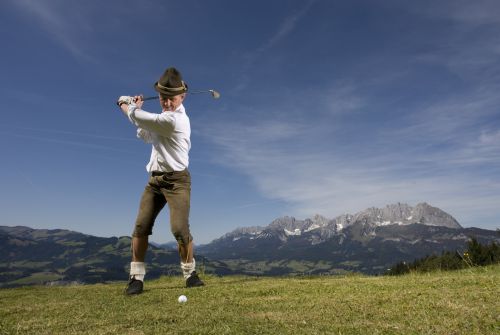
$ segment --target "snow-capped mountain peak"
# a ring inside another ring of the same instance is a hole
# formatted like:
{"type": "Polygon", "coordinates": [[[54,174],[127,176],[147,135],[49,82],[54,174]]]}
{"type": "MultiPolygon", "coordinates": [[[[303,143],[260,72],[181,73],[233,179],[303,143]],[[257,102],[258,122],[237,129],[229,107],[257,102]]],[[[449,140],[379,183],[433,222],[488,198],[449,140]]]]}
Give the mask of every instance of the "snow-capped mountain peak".
{"type": "Polygon", "coordinates": [[[333,219],[329,219],[318,214],[314,215],[312,219],[299,220],[291,216],[286,216],[276,219],[267,226],[263,227],[259,226],[239,228],[221,237],[219,240],[229,239],[237,241],[243,238],[254,239],[258,239],[277,238],[285,243],[289,238],[294,238],[299,237],[307,239],[312,244],[318,244],[336,235],[341,234],[343,230],[355,224],[363,224],[365,227],[365,233],[373,236],[377,227],[393,225],[400,225],[421,224],[429,226],[441,226],[458,229],[461,228],[460,224],[449,214],[424,202],[418,204],[414,207],[401,203],[388,205],[383,208],[378,208],[372,207],[359,212],[355,214],[342,214],[333,219]]]}

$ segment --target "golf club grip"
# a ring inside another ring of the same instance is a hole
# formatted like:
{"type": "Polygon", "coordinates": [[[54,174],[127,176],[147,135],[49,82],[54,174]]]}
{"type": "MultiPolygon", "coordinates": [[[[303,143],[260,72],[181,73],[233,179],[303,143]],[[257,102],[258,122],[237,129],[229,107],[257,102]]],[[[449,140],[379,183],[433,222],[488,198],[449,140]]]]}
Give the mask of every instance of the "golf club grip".
{"type": "Polygon", "coordinates": [[[154,100],[159,99],[159,97],[157,96],[154,96],[150,97],[143,97],[142,99],[143,101],[154,100]]]}

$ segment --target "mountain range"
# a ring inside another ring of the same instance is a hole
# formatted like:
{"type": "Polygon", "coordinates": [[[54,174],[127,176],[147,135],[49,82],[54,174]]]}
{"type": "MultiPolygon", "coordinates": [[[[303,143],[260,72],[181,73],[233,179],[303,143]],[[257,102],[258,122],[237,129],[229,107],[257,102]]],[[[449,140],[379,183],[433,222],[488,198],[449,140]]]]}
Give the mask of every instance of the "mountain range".
{"type": "MultiPolygon", "coordinates": [[[[499,232],[476,228],[463,228],[451,215],[426,203],[419,204],[414,207],[399,203],[380,208],[370,208],[355,214],[344,214],[330,220],[318,214],[311,219],[300,220],[287,216],[275,220],[266,226],[242,227],[226,234],[208,244],[197,247],[197,262],[200,271],[220,275],[234,274],[269,275],[338,274],[353,272],[372,274],[382,274],[393,265],[402,261],[409,262],[428,255],[451,251],[463,252],[469,239],[473,237],[480,243],[500,242],[499,232]]],[[[126,280],[130,258],[130,237],[98,237],[61,229],[51,230],[0,226],[0,287],[47,283],[91,283],[121,280],[126,280]]],[[[180,275],[177,250],[171,244],[159,245],[150,244],[147,257],[148,279],[171,274],[180,275]]]]}
{"type": "Polygon", "coordinates": [[[227,264],[234,271],[248,274],[271,275],[298,274],[332,274],[350,272],[360,272],[370,274],[381,274],[397,262],[408,261],[445,251],[463,251],[469,239],[474,236],[481,244],[500,240],[499,234],[494,231],[475,228],[464,228],[449,214],[426,203],[420,203],[414,207],[399,203],[380,208],[370,208],[355,214],[343,214],[331,220],[317,214],[312,219],[298,220],[292,217],[280,218],[265,226],[239,228],[197,249],[208,258],[227,264]]]}

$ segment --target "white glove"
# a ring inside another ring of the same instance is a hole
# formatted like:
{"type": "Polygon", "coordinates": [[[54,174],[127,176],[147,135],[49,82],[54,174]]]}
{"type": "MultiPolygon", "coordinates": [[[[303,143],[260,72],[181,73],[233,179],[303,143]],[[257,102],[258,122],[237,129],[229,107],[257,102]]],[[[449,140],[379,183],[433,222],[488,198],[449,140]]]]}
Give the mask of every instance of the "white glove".
{"type": "Polygon", "coordinates": [[[130,96],[120,96],[117,102],[117,105],[120,106],[123,104],[125,104],[129,105],[135,102],[134,98],[130,96]]]}

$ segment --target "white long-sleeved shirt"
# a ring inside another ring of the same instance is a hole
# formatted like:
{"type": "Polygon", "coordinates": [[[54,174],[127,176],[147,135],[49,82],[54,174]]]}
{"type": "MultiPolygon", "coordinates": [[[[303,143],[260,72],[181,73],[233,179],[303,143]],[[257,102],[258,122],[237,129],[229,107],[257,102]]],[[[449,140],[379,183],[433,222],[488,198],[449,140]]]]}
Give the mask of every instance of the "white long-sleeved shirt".
{"type": "Polygon", "coordinates": [[[140,109],[134,104],[130,104],[127,113],[129,120],[138,127],[137,132],[137,137],[152,145],[152,150],[150,160],[146,167],[147,172],[160,171],[164,172],[181,171],[189,167],[189,151],[191,147],[190,136],[191,131],[189,118],[182,103],[174,112],[165,111],[160,114],[147,112],[140,109]]]}

